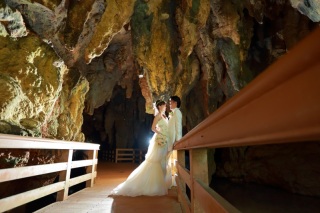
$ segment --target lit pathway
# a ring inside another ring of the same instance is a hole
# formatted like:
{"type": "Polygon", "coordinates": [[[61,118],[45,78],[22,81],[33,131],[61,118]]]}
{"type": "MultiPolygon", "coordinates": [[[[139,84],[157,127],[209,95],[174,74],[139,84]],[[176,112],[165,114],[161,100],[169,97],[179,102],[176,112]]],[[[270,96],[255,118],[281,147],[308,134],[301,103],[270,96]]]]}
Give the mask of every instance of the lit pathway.
{"type": "Polygon", "coordinates": [[[68,213],[74,212],[81,213],[89,212],[104,213],[112,212],[113,213],[145,213],[149,212],[156,213],[178,213],[182,212],[181,209],[179,202],[178,204],[176,189],[174,188],[170,190],[168,195],[151,197],[146,196],[130,197],[118,196],[112,197],[108,197],[110,191],[120,183],[124,181],[130,173],[138,165],[129,163],[114,163],[98,162],[98,173],[95,186],[91,188],[87,188],[79,192],[72,195],[66,200],[62,202],[57,202],[50,205],[37,211],[37,213],[51,212],[68,213]]]}

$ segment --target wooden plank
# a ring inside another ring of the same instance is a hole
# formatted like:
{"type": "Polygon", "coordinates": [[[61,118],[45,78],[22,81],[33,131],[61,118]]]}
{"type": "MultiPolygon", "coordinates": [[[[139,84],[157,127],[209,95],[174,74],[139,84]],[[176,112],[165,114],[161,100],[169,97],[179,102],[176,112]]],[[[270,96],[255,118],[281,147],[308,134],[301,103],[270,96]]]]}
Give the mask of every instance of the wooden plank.
{"type": "Polygon", "coordinates": [[[14,135],[0,134],[0,148],[17,149],[65,149],[86,150],[99,150],[100,145],[98,144],[79,142],[71,142],[59,140],[40,138],[21,136],[14,135]]]}
{"type": "Polygon", "coordinates": [[[213,190],[204,184],[203,184],[199,181],[194,180],[194,193],[195,197],[200,204],[203,211],[204,212],[226,213],[240,213],[240,211],[233,206],[227,201],[213,190]]]}
{"type": "Polygon", "coordinates": [[[90,181],[87,181],[86,183],[86,187],[93,187],[95,180],[97,167],[95,162],[94,164],[94,160],[98,160],[97,159],[98,152],[95,150],[93,151],[88,151],[87,155],[88,155],[89,158],[94,159],[89,167],[87,167],[87,174],[88,172],[91,176],[90,181]]]}
{"type": "Polygon", "coordinates": [[[116,162],[124,160],[128,160],[132,161],[133,160],[133,155],[134,151],[133,149],[116,149],[116,157],[115,162],[118,163],[116,162]],[[131,156],[132,156],[131,158],[123,158],[121,157],[125,154],[122,153],[126,153],[128,152],[132,152],[128,155],[131,156]]]}
{"type": "Polygon", "coordinates": [[[73,153],[73,151],[71,148],[68,153],[68,162],[66,171],[60,172],[59,179],[59,181],[64,181],[65,183],[64,190],[57,193],[57,201],[61,201],[65,200],[68,196],[69,187],[69,183],[71,171],[71,165],[73,153]]]}
{"type": "MultiPolygon", "coordinates": [[[[49,149],[68,150],[67,158],[64,158],[64,160],[68,159],[68,163],[64,162],[60,163],[22,167],[4,169],[0,170],[0,182],[8,181],[28,177],[61,171],[60,174],[60,182],[56,184],[53,184],[30,191],[6,198],[0,200],[1,210],[5,209],[8,210],[47,195],[58,191],[57,199],[63,200],[67,198],[70,183],[69,183],[71,168],[76,168],[85,166],[89,166],[95,168],[98,162],[97,157],[97,151],[100,145],[96,144],[87,143],[69,142],[47,139],[0,134],[0,148],[5,149],[49,149]],[[77,150],[89,150],[94,153],[94,159],[90,160],[76,161],[72,164],[73,147],[77,150]],[[28,196],[28,198],[24,198],[24,196],[28,196]],[[15,203],[11,201],[15,199],[15,203]],[[15,204],[10,204],[11,202],[15,204]]],[[[82,182],[88,180],[92,177],[95,178],[97,174],[94,168],[93,172],[84,177],[80,177],[72,181],[71,184],[78,184],[75,182],[82,182]]]]}
{"type": "Polygon", "coordinates": [[[119,196],[110,196],[111,190],[123,181],[137,166],[137,165],[129,163],[118,164],[109,162],[99,162],[98,167],[97,183],[93,187],[87,188],[71,195],[68,199],[62,202],[56,202],[35,212],[38,213],[46,213],[50,212],[52,213],[56,212],[61,213],[78,213],[82,212],[99,213],[117,212],[124,213],[134,212],[145,213],[155,212],[160,213],[181,213],[181,206],[177,199],[176,187],[170,188],[168,195],[162,196],[139,196],[135,197],[119,196]]]}
{"type": "MultiPolygon", "coordinates": [[[[209,165],[208,164],[208,149],[206,148],[201,148],[199,149],[194,149],[190,150],[190,175],[192,180],[196,179],[200,181],[206,185],[210,185],[210,178],[208,172],[209,165]]],[[[198,198],[195,193],[195,190],[194,181],[192,181],[191,194],[191,204],[192,212],[195,213],[202,213],[203,211],[202,203],[200,203],[198,198]]]]}
{"type": "Polygon", "coordinates": [[[132,149],[116,149],[116,153],[115,162],[117,163],[119,161],[132,161],[139,160],[141,163],[143,155],[146,153],[146,150],[132,149]]]}
{"type": "Polygon", "coordinates": [[[72,168],[77,168],[87,166],[92,166],[92,164],[96,164],[98,163],[98,159],[93,159],[95,160],[81,160],[73,161],[72,164],[71,168],[74,169],[72,168]]]}
{"type": "Polygon", "coordinates": [[[134,158],[132,157],[128,157],[124,158],[118,158],[118,160],[132,160],[134,158]]]}
{"type": "Polygon", "coordinates": [[[185,184],[181,182],[179,177],[177,175],[176,180],[176,182],[178,187],[177,187],[179,202],[180,202],[185,213],[190,213],[191,211],[191,205],[190,201],[185,192],[186,191],[182,191],[182,184],[185,184]]]}
{"type": "Polygon", "coordinates": [[[174,147],[176,149],[181,149],[207,147],[218,147],[269,144],[276,143],[306,141],[316,141],[320,139],[320,100],[319,96],[320,74],[319,70],[320,66],[319,58],[320,52],[320,27],[317,30],[267,69],[237,94],[182,138],[174,147]],[[304,53],[302,57],[301,52],[304,53]]]}
{"type": "Polygon", "coordinates": [[[120,154],[117,155],[120,156],[133,156],[132,152],[131,154],[124,154],[120,153],[120,154]]]}
{"type": "Polygon", "coordinates": [[[123,148],[118,148],[115,150],[120,151],[133,151],[134,149],[129,148],[131,149],[123,148]]]}
{"type": "MultiPolygon", "coordinates": [[[[97,172],[97,163],[92,162],[91,171],[91,183],[90,187],[93,187],[96,180],[97,172]]],[[[93,150],[93,155],[92,159],[97,160],[98,160],[98,152],[97,150],[93,150]]]]}
{"type": "Polygon", "coordinates": [[[16,195],[1,199],[0,200],[1,211],[3,211],[4,212],[19,206],[27,203],[45,196],[61,190],[64,188],[65,182],[59,182],[50,185],[39,188],[22,193],[16,195]]]}
{"type": "Polygon", "coordinates": [[[14,180],[33,176],[44,174],[66,170],[67,166],[67,165],[66,161],[65,163],[56,163],[52,164],[40,165],[21,167],[14,168],[2,169],[0,171],[0,182],[2,182],[14,180]]]}
{"type": "MultiPolygon", "coordinates": [[[[90,173],[83,175],[73,178],[69,180],[69,184],[68,186],[70,187],[74,185],[78,184],[91,179],[92,175],[93,174],[90,173]]],[[[94,177],[96,177],[97,173],[95,171],[94,173],[94,177]]]]}
{"type": "Polygon", "coordinates": [[[192,187],[191,182],[191,177],[189,171],[184,168],[178,163],[177,165],[178,173],[179,178],[183,180],[188,186],[190,188],[192,187]]]}

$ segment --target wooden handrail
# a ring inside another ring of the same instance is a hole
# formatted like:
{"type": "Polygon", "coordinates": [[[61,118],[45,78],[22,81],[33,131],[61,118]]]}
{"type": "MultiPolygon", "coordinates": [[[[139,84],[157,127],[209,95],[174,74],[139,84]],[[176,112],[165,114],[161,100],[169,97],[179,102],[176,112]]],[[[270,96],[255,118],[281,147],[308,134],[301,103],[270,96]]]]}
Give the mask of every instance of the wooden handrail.
{"type": "Polygon", "coordinates": [[[117,148],[116,150],[115,161],[116,163],[126,161],[128,162],[129,161],[133,163],[137,163],[135,162],[141,163],[144,159],[144,155],[146,154],[147,150],[138,149],[126,148],[117,148]]]}
{"type": "Polygon", "coordinates": [[[56,149],[67,150],[71,149],[78,150],[98,150],[100,145],[98,144],[89,143],[75,142],[70,142],[61,140],[41,138],[29,137],[14,135],[0,134],[1,146],[1,148],[20,149],[56,149]]]}
{"type": "Polygon", "coordinates": [[[268,68],[237,94],[202,122],[189,132],[178,142],[174,146],[174,150],[178,150],[176,163],[178,174],[177,178],[178,196],[185,212],[240,212],[208,186],[210,185],[208,174],[209,169],[208,148],[231,147],[239,146],[311,141],[320,142],[320,38],[320,27],[307,37],[286,54],[268,68]],[[185,155],[188,150],[190,157],[190,171],[186,172],[185,155]],[[191,200],[187,201],[186,190],[187,185],[191,192],[191,200]]]}
{"type": "Polygon", "coordinates": [[[320,132],[320,94],[319,96],[320,74],[319,70],[320,62],[320,28],[317,28],[314,32],[263,72],[237,94],[202,122],[185,135],[174,147],[178,150],[187,148],[216,147],[258,144],[256,143],[261,140],[260,144],[270,143],[271,140],[276,143],[286,141],[318,140],[320,132]],[[289,137],[292,133],[293,137],[289,137]]]}
{"type": "Polygon", "coordinates": [[[2,169],[0,171],[0,182],[12,181],[18,179],[56,172],[60,172],[60,179],[58,183],[55,183],[15,195],[1,199],[0,200],[0,212],[6,211],[27,203],[58,191],[57,200],[59,201],[67,199],[68,195],[69,187],[85,181],[87,187],[92,187],[97,174],[96,170],[96,166],[98,162],[97,157],[97,152],[99,149],[99,144],[76,142],[69,142],[58,140],[27,137],[12,135],[0,134],[0,149],[50,149],[63,150],[67,160],[66,162],[52,163],[54,164],[37,165],[22,167],[2,169]],[[72,161],[72,155],[74,150],[86,150],[88,155],[89,160],[82,160],[72,161]],[[70,178],[71,168],[87,167],[87,174],[73,178],[70,178]]]}

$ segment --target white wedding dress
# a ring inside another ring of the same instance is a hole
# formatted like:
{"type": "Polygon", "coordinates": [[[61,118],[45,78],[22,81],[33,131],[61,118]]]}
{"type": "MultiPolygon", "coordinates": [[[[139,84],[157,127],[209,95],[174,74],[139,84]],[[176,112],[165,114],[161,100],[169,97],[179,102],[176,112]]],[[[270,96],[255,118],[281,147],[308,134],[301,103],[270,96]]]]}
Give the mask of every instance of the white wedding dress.
{"type": "MultiPolygon", "coordinates": [[[[126,181],[118,185],[111,193],[113,195],[118,195],[129,196],[133,197],[142,195],[151,196],[155,196],[166,195],[168,192],[168,188],[166,182],[166,175],[167,166],[166,159],[167,151],[168,119],[162,118],[158,121],[157,126],[159,127],[161,134],[155,133],[150,141],[147,153],[145,157],[145,161],[140,164],[129,176],[126,181]],[[164,140],[165,140],[165,143],[161,145],[157,144],[164,140]]],[[[171,173],[167,175],[171,180],[171,173]]]]}

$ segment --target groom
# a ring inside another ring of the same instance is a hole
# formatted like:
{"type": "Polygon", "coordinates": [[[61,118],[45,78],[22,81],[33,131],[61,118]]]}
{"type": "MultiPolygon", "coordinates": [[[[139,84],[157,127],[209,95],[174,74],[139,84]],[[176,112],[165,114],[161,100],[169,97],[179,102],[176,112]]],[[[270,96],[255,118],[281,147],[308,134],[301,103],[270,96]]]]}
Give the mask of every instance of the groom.
{"type": "Polygon", "coordinates": [[[171,112],[169,113],[168,134],[168,152],[171,152],[173,148],[174,143],[181,139],[182,135],[182,114],[179,108],[180,108],[181,102],[180,98],[177,96],[171,96],[169,100],[169,104],[171,112]]]}
{"type": "Polygon", "coordinates": [[[174,161],[172,153],[174,143],[181,139],[182,135],[182,114],[179,108],[180,108],[181,101],[179,97],[177,96],[171,96],[169,100],[169,104],[171,112],[169,113],[168,132],[168,149],[167,156],[165,160],[165,169],[166,167],[165,176],[165,181],[168,189],[169,189],[173,186],[176,186],[175,179],[171,174],[176,173],[172,171],[172,165],[174,161]]]}

